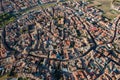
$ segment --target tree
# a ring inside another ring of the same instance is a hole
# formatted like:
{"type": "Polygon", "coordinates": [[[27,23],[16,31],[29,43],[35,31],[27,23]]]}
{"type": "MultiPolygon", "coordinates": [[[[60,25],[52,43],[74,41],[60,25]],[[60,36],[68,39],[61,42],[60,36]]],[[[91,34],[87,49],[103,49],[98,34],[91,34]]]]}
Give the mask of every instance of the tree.
{"type": "Polygon", "coordinates": [[[60,63],[57,63],[59,64],[55,66],[55,71],[52,73],[54,80],[60,80],[62,76],[61,70],[60,67],[60,63]]]}
{"type": "Polygon", "coordinates": [[[21,77],[19,77],[18,80],[25,80],[21,77]]]}
{"type": "Polygon", "coordinates": [[[19,77],[18,80],[29,80],[27,78],[19,77]]]}

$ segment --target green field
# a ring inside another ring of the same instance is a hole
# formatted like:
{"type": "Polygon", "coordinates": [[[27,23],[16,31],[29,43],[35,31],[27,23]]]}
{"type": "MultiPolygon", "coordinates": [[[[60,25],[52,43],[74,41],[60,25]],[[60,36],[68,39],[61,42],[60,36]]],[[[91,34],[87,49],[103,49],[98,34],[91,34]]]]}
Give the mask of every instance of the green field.
{"type": "Polygon", "coordinates": [[[95,7],[104,11],[104,14],[103,15],[108,18],[112,20],[114,18],[119,14],[120,14],[120,12],[119,12],[115,10],[111,9],[111,5],[113,1],[114,0],[87,0],[91,2],[89,5],[91,6],[95,6],[95,7]]]}
{"type": "Polygon", "coordinates": [[[7,74],[3,76],[0,76],[0,80],[4,80],[8,78],[8,74],[7,74]]]}

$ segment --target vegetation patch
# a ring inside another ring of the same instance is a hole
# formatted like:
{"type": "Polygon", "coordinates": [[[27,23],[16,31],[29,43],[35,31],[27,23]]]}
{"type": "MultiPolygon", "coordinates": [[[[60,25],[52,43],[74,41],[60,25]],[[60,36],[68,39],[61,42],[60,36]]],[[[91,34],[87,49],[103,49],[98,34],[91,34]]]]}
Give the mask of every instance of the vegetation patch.
{"type": "Polygon", "coordinates": [[[14,21],[16,18],[14,14],[9,12],[10,13],[6,13],[0,14],[0,28],[14,21]]]}
{"type": "MultiPolygon", "coordinates": [[[[118,17],[116,16],[120,14],[120,12],[117,11],[112,9],[111,7],[113,0],[92,0],[92,3],[88,4],[94,6],[95,6],[95,7],[104,11],[104,14],[103,15],[111,20],[112,20],[116,17],[118,17]]],[[[116,2],[120,1],[120,0],[116,0],[115,2],[118,1],[116,2]]],[[[88,1],[89,1],[90,0],[88,0],[88,1]]]]}

